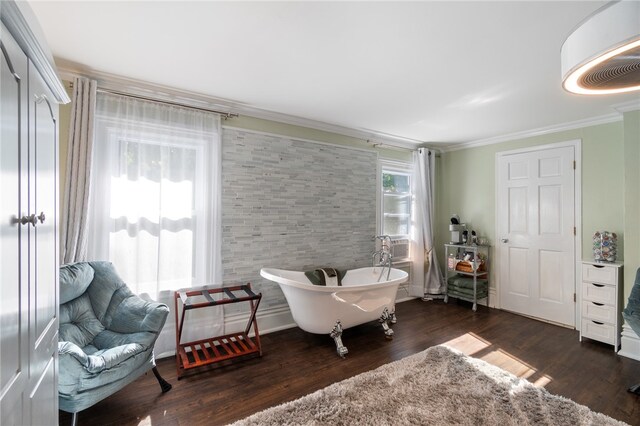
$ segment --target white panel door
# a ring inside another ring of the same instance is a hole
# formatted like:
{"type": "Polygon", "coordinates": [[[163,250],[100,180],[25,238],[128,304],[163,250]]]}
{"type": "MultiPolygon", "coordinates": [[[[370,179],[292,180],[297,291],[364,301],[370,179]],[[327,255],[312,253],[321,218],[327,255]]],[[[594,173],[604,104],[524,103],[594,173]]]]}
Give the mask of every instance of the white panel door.
{"type": "Polygon", "coordinates": [[[500,238],[499,285],[500,302],[502,309],[570,326],[575,326],[575,283],[574,206],[575,194],[574,184],[575,174],[574,165],[575,151],[573,146],[566,146],[498,156],[498,234],[500,238]]]}
{"type": "Polygon", "coordinates": [[[32,424],[46,424],[51,421],[51,413],[56,413],[58,408],[57,381],[58,302],[57,215],[57,126],[58,105],[51,101],[53,97],[40,76],[30,63],[29,95],[30,159],[31,184],[29,193],[31,214],[36,214],[36,225],[30,227],[30,313],[30,390],[29,394],[32,424]]]}
{"type": "Polygon", "coordinates": [[[3,37],[0,41],[1,114],[0,139],[0,327],[0,425],[17,425],[30,424],[27,395],[29,373],[28,282],[28,225],[20,224],[20,219],[28,214],[27,141],[27,104],[23,101],[27,96],[27,57],[12,38],[7,36],[6,26],[0,25],[3,37]]]}
{"type": "Polygon", "coordinates": [[[41,75],[20,46],[26,46],[38,53],[40,46],[24,23],[19,11],[13,3],[2,4],[2,22],[0,26],[0,285],[0,425],[57,425],[58,415],[57,376],[58,362],[57,342],[59,309],[57,212],[58,208],[58,164],[57,127],[58,107],[50,90],[41,75]],[[18,43],[5,25],[9,22],[13,24],[18,43]]]}

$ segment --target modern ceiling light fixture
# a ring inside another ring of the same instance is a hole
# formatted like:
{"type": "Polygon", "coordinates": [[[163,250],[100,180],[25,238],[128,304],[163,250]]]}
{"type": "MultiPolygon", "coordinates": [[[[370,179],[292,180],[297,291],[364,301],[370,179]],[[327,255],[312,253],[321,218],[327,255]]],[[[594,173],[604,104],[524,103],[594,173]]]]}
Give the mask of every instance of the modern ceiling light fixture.
{"type": "Polygon", "coordinates": [[[580,94],[594,95],[623,93],[640,90],[640,2],[633,0],[623,0],[609,3],[582,22],[569,36],[564,43],[561,50],[561,62],[563,86],[567,91],[580,94]]]}

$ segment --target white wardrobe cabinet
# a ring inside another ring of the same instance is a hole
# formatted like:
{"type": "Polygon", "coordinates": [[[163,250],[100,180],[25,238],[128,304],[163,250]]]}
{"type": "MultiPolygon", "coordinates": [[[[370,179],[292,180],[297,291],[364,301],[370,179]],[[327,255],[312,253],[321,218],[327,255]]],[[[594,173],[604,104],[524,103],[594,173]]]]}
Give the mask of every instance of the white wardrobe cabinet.
{"type": "Polygon", "coordinates": [[[0,119],[0,387],[0,425],[37,425],[57,423],[58,409],[57,382],[58,295],[58,102],[68,102],[68,98],[59,80],[54,82],[55,72],[40,41],[33,37],[28,5],[3,0],[0,11],[1,22],[0,119]]]}

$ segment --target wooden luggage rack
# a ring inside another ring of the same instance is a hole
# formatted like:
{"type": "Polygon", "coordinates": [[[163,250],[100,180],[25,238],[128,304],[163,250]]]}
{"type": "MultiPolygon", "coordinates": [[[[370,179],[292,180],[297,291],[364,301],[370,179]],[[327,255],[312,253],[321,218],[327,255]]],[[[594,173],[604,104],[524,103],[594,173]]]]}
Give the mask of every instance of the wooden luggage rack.
{"type": "Polygon", "coordinates": [[[256,353],[262,356],[261,346],[256,318],[256,314],[262,295],[261,293],[255,294],[251,289],[250,282],[245,285],[241,285],[225,287],[197,287],[179,290],[175,292],[176,346],[176,356],[177,374],[178,380],[189,369],[195,368],[238,357],[256,353]],[[181,339],[185,317],[185,312],[189,310],[242,302],[249,302],[251,307],[249,320],[244,331],[201,340],[181,343],[181,339]],[[248,334],[253,323],[254,336],[253,340],[248,334]],[[182,304],[182,308],[179,321],[178,322],[179,304],[179,299],[182,304]]]}

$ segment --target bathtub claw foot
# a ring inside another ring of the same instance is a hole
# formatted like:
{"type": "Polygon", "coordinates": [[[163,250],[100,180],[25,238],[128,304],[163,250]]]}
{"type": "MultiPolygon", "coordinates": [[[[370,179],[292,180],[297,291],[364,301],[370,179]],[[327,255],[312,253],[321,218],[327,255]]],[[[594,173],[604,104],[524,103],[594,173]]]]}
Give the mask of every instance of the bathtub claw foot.
{"type": "Polygon", "coordinates": [[[348,349],[344,346],[338,346],[336,350],[338,355],[342,358],[344,359],[346,354],[348,354],[348,349]]]}
{"type": "Polygon", "coordinates": [[[397,318],[394,310],[390,315],[390,320],[391,324],[396,324],[397,322],[397,318]]]}
{"type": "Polygon", "coordinates": [[[390,340],[393,339],[394,332],[385,321],[384,323],[383,321],[382,325],[385,335],[386,338],[390,340]]]}
{"type": "Polygon", "coordinates": [[[333,338],[336,344],[336,349],[337,353],[341,358],[345,358],[345,356],[348,352],[348,349],[344,346],[342,342],[341,337],[343,330],[342,326],[339,320],[337,320],[335,325],[330,334],[330,337],[333,338]]]}
{"type": "Polygon", "coordinates": [[[394,334],[393,330],[389,327],[389,322],[392,322],[392,315],[395,319],[395,313],[391,314],[389,313],[388,308],[385,307],[379,320],[383,328],[385,335],[386,339],[392,339],[394,334]]]}

